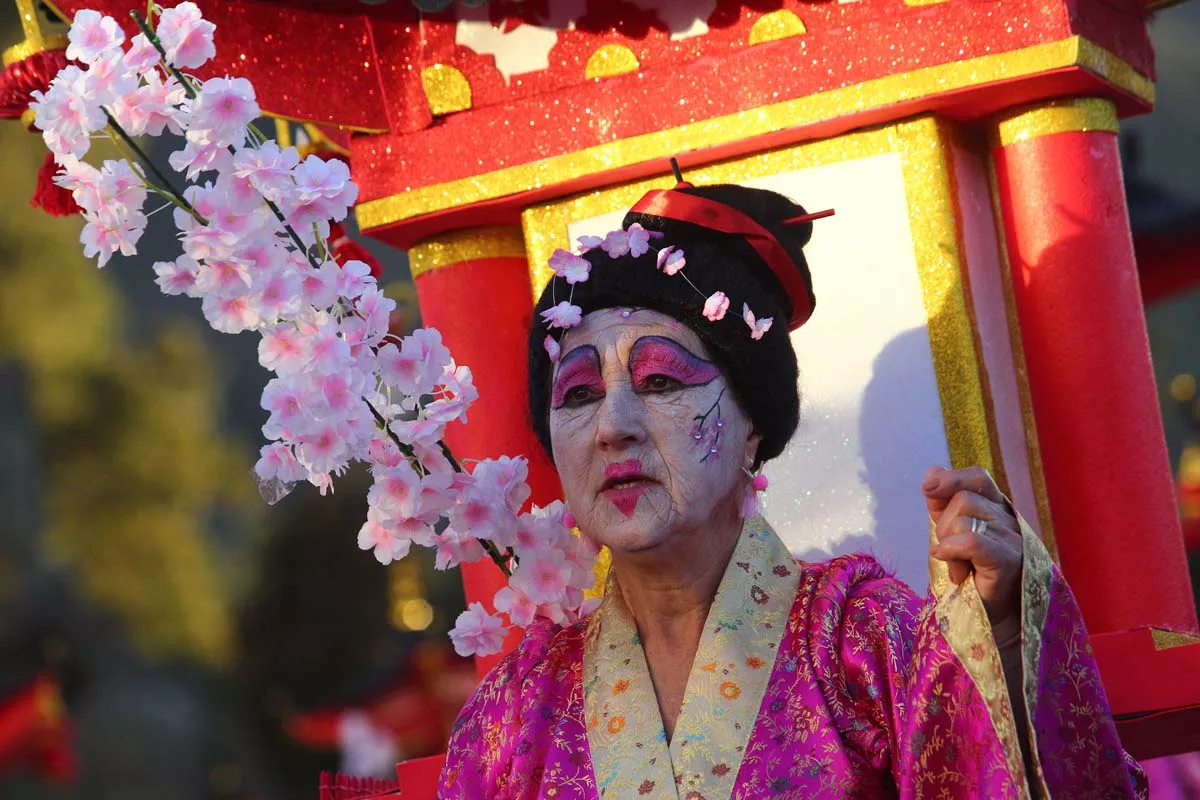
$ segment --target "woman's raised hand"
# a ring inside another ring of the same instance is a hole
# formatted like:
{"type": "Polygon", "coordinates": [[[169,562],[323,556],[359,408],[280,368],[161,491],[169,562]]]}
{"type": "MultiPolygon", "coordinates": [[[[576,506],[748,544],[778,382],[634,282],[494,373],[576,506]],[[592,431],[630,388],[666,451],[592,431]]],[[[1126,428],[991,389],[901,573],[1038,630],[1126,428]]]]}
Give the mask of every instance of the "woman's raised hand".
{"type": "Polygon", "coordinates": [[[932,519],[935,523],[937,544],[931,547],[931,556],[949,563],[949,578],[955,583],[961,583],[971,571],[975,572],[975,582],[993,626],[1019,612],[1022,542],[1019,525],[1008,503],[987,471],[979,467],[955,470],[931,466],[921,487],[932,519]]]}

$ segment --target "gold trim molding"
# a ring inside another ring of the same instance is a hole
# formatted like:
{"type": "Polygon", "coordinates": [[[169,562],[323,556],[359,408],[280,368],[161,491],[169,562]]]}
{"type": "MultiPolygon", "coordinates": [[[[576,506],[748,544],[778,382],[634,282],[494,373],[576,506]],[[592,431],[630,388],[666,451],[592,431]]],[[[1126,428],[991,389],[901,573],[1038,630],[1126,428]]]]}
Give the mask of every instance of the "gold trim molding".
{"type": "Polygon", "coordinates": [[[549,186],[639,163],[667,158],[680,152],[703,149],[782,130],[803,127],[813,123],[984,84],[1024,77],[1073,66],[1082,67],[1132,95],[1152,104],[1154,96],[1154,84],[1128,64],[1087,39],[1078,36],[1008,52],[989,55],[888,76],[808,96],[633,137],[453,181],[421,187],[359,204],[355,209],[362,228],[369,230],[449,208],[517,194],[534,186],[549,186]]]}
{"type": "Polygon", "coordinates": [[[432,237],[412,247],[408,252],[411,276],[414,280],[426,273],[445,266],[475,260],[503,257],[526,257],[524,238],[520,228],[513,226],[495,226],[460,230],[432,237]]]}
{"type": "Polygon", "coordinates": [[[1200,644],[1200,637],[1192,634],[1161,629],[1152,627],[1150,630],[1155,650],[1163,650],[1176,647],[1200,644]]]}
{"type": "Polygon", "coordinates": [[[995,141],[1001,147],[1036,138],[1060,133],[1098,131],[1118,133],[1119,125],[1115,104],[1107,98],[1069,98],[1013,109],[1004,113],[996,119],[995,141]]]}
{"type": "Polygon", "coordinates": [[[748,36],[748,44],[753,45],[806,34],[806,27],[800,17],[790,10],[786,9],[781,9],[764,14],[754,22],[748,36]]]}
{"type": "Polygon", "coordinates": [[[625,45],[617,43],[607,43],[596,49],[589,57],[585,67],[585,76],[589,79],[606,78],[637,71],[640,67],[640,63],[634,51],[625,45]]]}
{"type": "Polygon", "coordinates": [[[472,92],[469,81],[459,69],[447,64],[437,63],[424,68],[421,73],[422,85],[431,113],[435,115],[443,115],[471,109],[472,105],[472,92]]]}

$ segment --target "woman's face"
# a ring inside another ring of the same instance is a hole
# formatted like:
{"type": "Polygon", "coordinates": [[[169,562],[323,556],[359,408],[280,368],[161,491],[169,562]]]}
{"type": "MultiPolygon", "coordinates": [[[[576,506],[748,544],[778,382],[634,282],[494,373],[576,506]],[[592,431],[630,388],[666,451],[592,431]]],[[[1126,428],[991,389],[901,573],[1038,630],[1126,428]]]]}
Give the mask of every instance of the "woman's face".
{"type": "Polygon", "coordinates": [[[742,469],[752,463],[759,439],[696,334],[669,316],[650,310],[607,309],[589,314],[561,339],[562,356],[552,377],[549,425],[553,454],[569,505],[582,530],[599,543],[624,553],[647,550],[678,539],[689,540],[717,520],[736,519],[747,481],[742,469]]]}

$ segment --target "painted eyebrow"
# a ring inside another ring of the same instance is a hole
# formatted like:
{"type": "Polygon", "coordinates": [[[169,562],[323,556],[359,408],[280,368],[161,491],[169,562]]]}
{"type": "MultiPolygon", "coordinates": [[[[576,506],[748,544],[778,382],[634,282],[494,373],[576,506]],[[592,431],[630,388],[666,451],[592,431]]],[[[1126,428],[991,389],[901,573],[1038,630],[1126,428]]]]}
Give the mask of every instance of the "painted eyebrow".
{"type": "Polygon", "coordinates": [[[595,370],[598,378],[600,373],[600,359],[599,352],[594,345],[582,345],[573,349],[561,359],[553,377],[551,391],[551,408],[558,408],[563,404],[565,391],[563,387],[564,382],[590,366],[595,370]]]}
{"type": "Polygon", "coordinates": [[[636,381],[640,366],[649,360],[652,366],[667,370],[664,373],[688,386],[699,386],[706,385],[720,375],[719,369],[711,362],[696,355],[676,340],[660,336],[646,336],[637,340],[630,351],[629,366],[631,375],[636,381]]]}

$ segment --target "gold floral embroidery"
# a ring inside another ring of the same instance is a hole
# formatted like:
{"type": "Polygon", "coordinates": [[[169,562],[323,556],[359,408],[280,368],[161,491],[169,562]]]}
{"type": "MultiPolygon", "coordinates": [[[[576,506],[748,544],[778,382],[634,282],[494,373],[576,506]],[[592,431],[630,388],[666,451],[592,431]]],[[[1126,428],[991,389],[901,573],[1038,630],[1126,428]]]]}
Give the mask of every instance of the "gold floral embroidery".
{"type": "Polygon", "coordinates": [[[656,787],[674,786],[680,797],[730,798],[772,671],[768,667],[774,664],[799,584],[801,571],[777,536],[761,518],[747,521],[709,613],[696,655],[672,741],[668,747],[637,629],[620,596],[618,579],[611,575],[603,604],[593,619],[593,629],[584,658],[586,718],[609,721],[589,728],[588,738],[601,797],[623,797],[649,793],[656,787]],[[623,719],[617,731],[612,730],[613,720],[623,719]]]}
{"type": "Polygon", "coordinates": [[[1029,724],[1026,733],[1033,758],[1035,775],[1030,777],[1036,781],[1039,794],[1043,797],[1050,797],[1038,749],[1034,722],[1037,702],[1042,635],[1048,613],[1050,588],[1053,575],[1052,558],[1040,538],[1018,514],[1023,543],[1022,588],[1022,626],[1021,637],[1023,676],[1023,690],[1029,724]]]}

